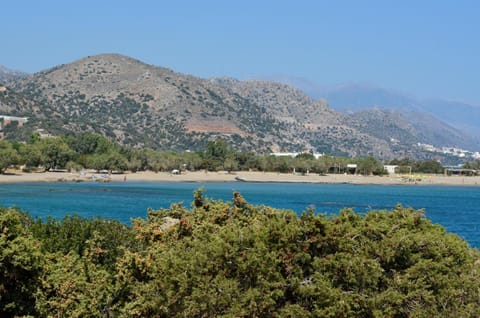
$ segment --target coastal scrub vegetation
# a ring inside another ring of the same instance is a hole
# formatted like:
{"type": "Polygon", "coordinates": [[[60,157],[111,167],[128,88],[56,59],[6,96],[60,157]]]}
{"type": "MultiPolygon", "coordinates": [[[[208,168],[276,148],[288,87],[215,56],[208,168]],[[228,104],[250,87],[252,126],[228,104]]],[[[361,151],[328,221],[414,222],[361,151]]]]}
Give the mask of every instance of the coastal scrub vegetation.
{"type": "Polygon", "coordinates": [[[473,161],[466,163],[468,164],[465,164],[464,168],[469,169],[480,170],[480,159],[478,159],[473,161]]]}
{"type": "Polygon", "coordinates": [[[191,207],[175,204],[165,209],[148,211],[146,217],[131,220],[131,226],[100,218],[86,219],[73,215],[62,219],[36,219],[14,208],[0,208],[0,317],[317,317],[480,317],[480,254],[463,240],[425,218],[423,211],[399,206],[390,211],[372,211],[362,216],[348,208],[330,217],[310,210],[298,215],[291,211],[251,205],[238,193],[234,193],[231,203],[206,199],[201,189],[195,192],[191,207]]]}
{"type": "MultiPolygon", "coordinates": [[[[205,146],[205,150],[198,152],[181,152],[165,151],[161,152],[146,148],[136,149],[121,146],[100,135],[91,133],[85,133],[77,136],[51,137],[40,138],[39,134],[33,134],[27,143],[0,141],[0,173],[4,172],[6,168],[13,166],[21,167],[25,171],[32,171],[40,169],[51,170],[65,169],[72,170],[90,169],[122,172],[127,171],[171,171],[175,169],[182,171],[188,170],[192,171],[204,169],[211,171],[225,170],[230,171],[265,171],[287,173],[357,173],[365,175],[381,175],[386,173],[382,162],[374,157],[356,158],[337,157],[326,155],[316,158],[311,153],[304,153],[294,157],[257,154],[253,152],[239,152],[235,150],[225,141],[220,139],[208,142],[205,146]],[[356,169],[349,168],[349,164],[356,164],[356,169]]],[[[401,173],[443,173],[444,169],[440,163],[433,160],[416,162],[407,158],[389,161],[389,164],[398,165],[401,173]]],[[[478,162],[473,161],[468,167],[479,167],[478,162]]]]}

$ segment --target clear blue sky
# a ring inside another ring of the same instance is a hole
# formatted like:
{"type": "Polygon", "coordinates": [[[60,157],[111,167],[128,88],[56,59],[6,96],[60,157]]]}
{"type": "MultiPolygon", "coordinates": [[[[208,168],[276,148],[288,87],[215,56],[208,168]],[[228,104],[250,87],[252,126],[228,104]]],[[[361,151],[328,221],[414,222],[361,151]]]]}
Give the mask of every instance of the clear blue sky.
{"type": "Polygon", "coordinates": [[[0,3],[0,22],[1,28],[0,65],[33,73],[59,64],[68,63],[85,56],[111,52],[125,54],[148,63],[201,77],[226,76],[244,79],[277,75],[286,75],[304,78],[322,84],[353,82],[368,83],[411,93],[419,97],[437,97],[469,101],[480,103],[480,1],[453,0],[351,1],[334,0],[326,1],[240,0],[236,1],[222,0],[123,1],[81,0],[14,0],[0,3]]]}

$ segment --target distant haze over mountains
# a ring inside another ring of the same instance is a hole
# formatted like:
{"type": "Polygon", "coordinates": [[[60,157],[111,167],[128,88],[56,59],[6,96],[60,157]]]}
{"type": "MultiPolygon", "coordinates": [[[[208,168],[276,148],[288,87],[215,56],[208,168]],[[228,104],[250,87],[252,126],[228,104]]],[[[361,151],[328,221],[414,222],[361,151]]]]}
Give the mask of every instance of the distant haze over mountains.
{"type": "Polygon", "coordinates": [[[444,122],[471,135],[477,139],[480,139],[480,106],[463,102],[446,100],[440,98],[432,99],[419,99],[405,93],[387,89],[368,84],[356,83],[350,83],[334,85],[325,85],[317,84],[301,78],[284,76],[270,77],[270,79],[275,80],[296,87],[315,99],[321,98],[326,100],[331,108],[344,112],[354,112],[374,108],[396,111],[411,111],[427,113],[444,122]]]}
{"type": "Polygon", "coordinates": [[[56,135],[96,132],[124,145],[175,150],[202,150],[208,141],[222,137],[239,150],[251,150],[264,153],[275,151],[295,152],[309,150],[337,155],[358,156],[373,156],[386,159],[409,157],[417,159],[445,159],[444,155],[425,152],[417,143],[466,148],[473,150],[480,149],[478,140],[438,119],[432,112],[425,112],[426,104],[416,107],[416,100],[382,90],[345,87],[325,90],[326,100],[312,98],[293,86],[266,80],[241,81],[230,78],[204,79],[179,73],[166,68],[149,65],[135,59],[117,54],[104,54],[88,57],[27,76],[13,76],[5,83],[6,89],[0,93],[0,113],[29,117],[29,121],[21,128],[9,128],[5,132],[7,138],[26,140],[31,133],[39,129],[56,135]],[[358,110],[366,105],[378,106],[374,109],[358,110]],[[342,112],[333,110],[329,104],[342,112]]]}
{"type": "Polygon", "coordinates": [[[0,65],[0,84],[7,81],[20,77],[28,75],[25,73],[20,71],[14,70],[9,69],[4,66],[0,65]]]}

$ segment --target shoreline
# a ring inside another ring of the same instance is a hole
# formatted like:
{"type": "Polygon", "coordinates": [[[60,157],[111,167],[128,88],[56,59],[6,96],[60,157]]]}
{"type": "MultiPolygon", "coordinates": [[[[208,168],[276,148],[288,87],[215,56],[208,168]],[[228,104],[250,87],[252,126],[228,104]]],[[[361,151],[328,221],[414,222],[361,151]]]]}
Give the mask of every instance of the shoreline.
{"type": "Polygon", "coordinates": [[[404,185],[408,186],[417,185],[479,186],[480,186],[480,176],[455,176],[433,175],[414,175],[410,176],[400,175],[378,176],[346,175],[334,174],[320,175],[311,173],[307,175],[291,174],[271,172],[248,172],[244,171],[229,173],[222,171],[221,172],[189,171],[179,174],[173,174],[165,172],[160,172],[156,173],[152,171],[132,173],[114,174],[108,175],[96,173],[83,173],[57,172],[25,173],[17,171],[13,173],[0,175],[0,184],[15,183],[54,182],[92,182],[96,181],[113,182],[195,182],[199,183],[218,182],[240,182],[263,183],[301,183],[324,184],[346,184],[369,185],[404,185]]]}

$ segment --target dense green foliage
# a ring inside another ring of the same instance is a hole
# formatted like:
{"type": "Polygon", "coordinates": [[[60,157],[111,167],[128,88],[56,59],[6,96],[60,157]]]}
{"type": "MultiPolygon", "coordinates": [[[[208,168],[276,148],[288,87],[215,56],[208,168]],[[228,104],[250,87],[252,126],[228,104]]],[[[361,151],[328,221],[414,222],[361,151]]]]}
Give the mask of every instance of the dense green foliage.
{"type": "MultiPolygon", "coordinates": [[[[26,170],[34,170],[40,167],[47,169],[73,169],[78,171],[83,168],[100,170],[123,171],[170,171],[174,169],[192,171],[202,169],[213,171],[225,170],[230,171],[247,170],[262,171],[270,171],[286,173],[354,173],[366,175],[378,175],[385,174],[382,162],[373,157],[355,158],[336,157],[325,155],[317,159],[310,153],[301,154],[294,158],[289,156],[279,157],[268,155],[261,155],[250,152],[239,152],[235,150],[224,140],[208,141],[203,152],[160,152],[149,149],[133,149],[123,147],[100,135],[89,133],[85,133],[77,136],[40,138],[39,134],[32,134],[27,144],[15,142],[0,141],[0,173],[10,166],[14,165],[21,166],[26,170]],[[357,164],[357,169],[348,168],[348,164],[357,164]]],[[[392,160],[390,164],[399,165],[400,173],[443,173],[443,166],[438,161],[428,161],[416,162],[409,159],[392,160]]],[[[473,167],[479,166],[472,162],[473,167]]]]}
{"type": "Polygon", "coordinates": [[[417,162],[413,160],[408,158],[400,159],[393,160],[388,164],[394,165],[398,165],[401,173],[413,172],[414,173],[427,173],[440,174],[444,173],[444,167],[439,162],[435,160],[419,161],[417,162]]]}
{"type": "Polygon", "coordinates": [[[0,208],[0,316],[71,317],[478,317],[480,313],[479,251],[469,248],[467,243],[424,218],[423,212],[398,206],[391,211],[373,211],[363,216],[346,209],[331,217],[308,211],[299,216],[290,211],[278,210],[264,206],[251,206],[239,193],[235,193],[232,202],[205,200],[200,189],[195,194],[192,209],[176,204],[167,209],[149,211],[146,219],[132,219],[132,226],[126,226],[114,221],[99,219],[86,220],[73,215],[62,220],[34,220],[26,214],[13,209],[0,208]]]}
{"type": "Polygon", "coordinates": [[[468,169],[472,169],[480,171],[480,160],[478,159],[473,161],[472,161],[465,164],[464,167],[464,168],[468,169]]]}

